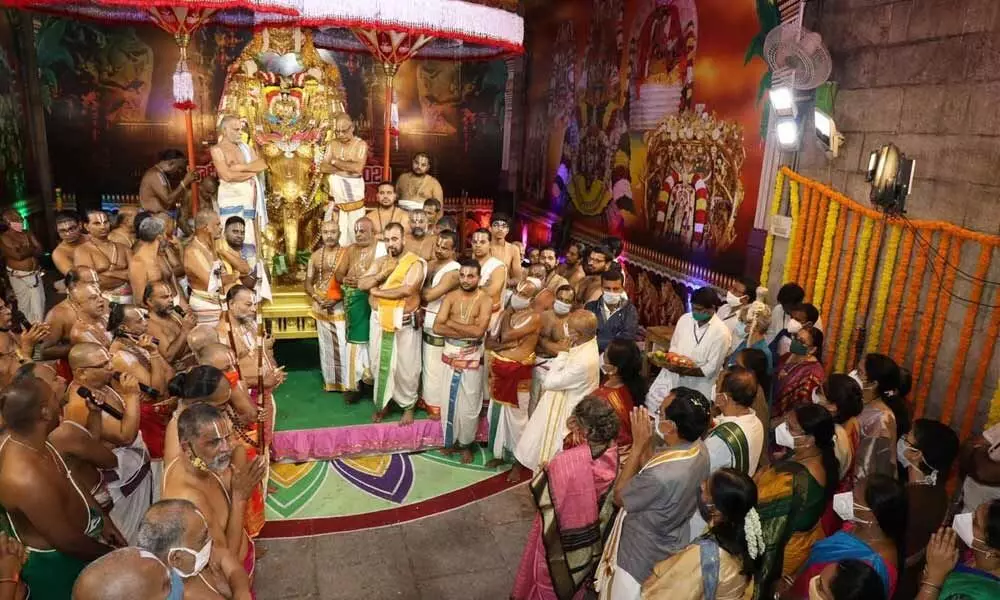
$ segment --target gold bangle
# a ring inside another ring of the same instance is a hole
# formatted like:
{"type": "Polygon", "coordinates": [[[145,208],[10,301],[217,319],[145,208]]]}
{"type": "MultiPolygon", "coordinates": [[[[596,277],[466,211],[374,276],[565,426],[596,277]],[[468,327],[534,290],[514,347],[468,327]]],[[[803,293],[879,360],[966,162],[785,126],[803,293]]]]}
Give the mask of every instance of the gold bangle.
{"type": "Polygon", "coordinates": [[[932,588],[940,592],[942,588],[939,586],[934,584],[929,581],[925,580],[921,581],[921,586],[927,586],[932,588]]]}

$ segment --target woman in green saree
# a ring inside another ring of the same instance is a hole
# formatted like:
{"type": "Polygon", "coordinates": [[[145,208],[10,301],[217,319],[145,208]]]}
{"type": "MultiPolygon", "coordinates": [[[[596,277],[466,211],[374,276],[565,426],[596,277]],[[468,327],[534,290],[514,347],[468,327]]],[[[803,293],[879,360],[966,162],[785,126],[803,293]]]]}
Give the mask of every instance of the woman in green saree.
{"type": "Polygon", "coordinates": [[[837,486],[839,466],[834,451],[834,422],[829,412],[815,403],[795,408],[775,431],[776,442],[792,451],[788,457],[759,472],[755,478],[759,493],[758,507],[765,544],[765,549],[756,581],[755,599],[772,598],[775,592],[784,590],[806,560],[813,544],[824,537],[819,521],[837,486]]]}
{"type": "Polygon", "coordinates": [[[1000,500],[994,500],[979,506],[974,513],[957,514],[951,528],[943,527],[933,534],[927,549],[927,562],[917,600],[995,600],[1000,597],[1000,500]],[[958,560],[958,551],[956,547],[956,538],[960,538],[972,551],[973,560],[971,565],[956,564],[958,560]]]}

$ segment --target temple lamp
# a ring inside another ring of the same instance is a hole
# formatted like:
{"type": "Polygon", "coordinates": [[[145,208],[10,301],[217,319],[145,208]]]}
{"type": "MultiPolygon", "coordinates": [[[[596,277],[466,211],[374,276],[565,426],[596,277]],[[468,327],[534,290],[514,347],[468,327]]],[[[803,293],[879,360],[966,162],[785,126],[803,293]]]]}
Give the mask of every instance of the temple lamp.
{"type": "Polygon", "coordinates": [[[890,143],[874,151],[870,155],[865,180],[871,183],[870,202],[890,214],[901,214],[905,212],[905,201],[912,188],[915,169],[915,160],[907,158],[895,145],[890,143]]]}

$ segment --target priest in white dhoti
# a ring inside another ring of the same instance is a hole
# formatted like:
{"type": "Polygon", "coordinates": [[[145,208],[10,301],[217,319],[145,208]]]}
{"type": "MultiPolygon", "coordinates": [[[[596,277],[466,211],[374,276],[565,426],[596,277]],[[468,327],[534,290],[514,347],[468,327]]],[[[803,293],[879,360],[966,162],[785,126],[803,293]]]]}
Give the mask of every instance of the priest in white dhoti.
{"type": "MultiPolygon", "coordinates": [[[[433,252],[435,257],[428,264],[428,279],[422,292],[422,299],[425,303],[423,325],[423,365],[421,406],[433,420],[440,418],[441,406],[444,401],[442,384],[445,366],[441,359],[445,344],[445,338],[435,334],[434,327],[445,296],[459,286],[459,263],[455,260],[458,243],[458,237],[454,232],[446,231],[437,236],[433,252]]],[[[477,290],[479,278],[477,269],[476,280],[477,290]]]]}
{"type": "Polygon", "coordinates": [[[240,216],[245,222],[244,239],[242,251],[251,265],[257,262],[259,227],[263,229],[267,224],[267,216],[263,178],[263,172],[267,170],[267,163],[256,154],[250,146],[242,141],[241,122],[236,116],[226,115],[221,118],[219,125],[219,143],[211,149],[212,160],[219,177],[217,202],[220,219],[224,221],[233,216],[240,216]]]}
{"type": "Polygon", "coordinates": [[[600,356],[596,340],[597,318],[591,311],[577,310],[570,314],[566,327],[570,345],[570,349],[557,355],[549,364],[549,371],[542,383],[542,393],[537,405],[524,430],[514,452],[517,462],[524,467],[536,472],[562,449],[563,441],[568,432],[567,421],[576,405],[586,396],[598,388],[600,373],[600,356]]]}
{"type": "Polygon", "coordinates": [[[731,334],[729,328],[715,313],[720,302],[716,291],[706,286],[695,291],[691,298],[692,311],[681,316],[675,327],[669,348],[668,365],[662,369],[647,393],[645,405],[654,414],[670,391],[681,386],[699,391],[707,398],[713,397],[713,390],[717,376],[723,367],[731,345],[731,334]]]}
{"type": "Polygon", "coordinates": [[[367,143],[354,135],[354,125],[349,116],[342,113],[335,118],[333,136],[320,167],[320,172],[328,174],[327,183],[330,202],[324,215],[324,220],[337,219],[340,230],[340,246],[346,247],[354,243],[355,223],[365,215],[365,185],[363,177],[363,170],[367,160],[368,150],[367,143]]]}
{"type": "Polygon", "coordinates": [[[413,421],[421,374],[421,331],[417,326],[417,316],[420,306],[420,294],[426,270],[426,262],[414,253],[404,250],[403,240],[404,230],[400,223],[388,223],[385,229],[385,244],[388,255],[375,261],[369,270],[359,281],[359,289],[368,291],[372,302],[369,345],[374,382],[373,400],[377,409],[372,421],[381,422],[388,413],[392,401],[404,410],[400,426],[410,425],[413,421]]]}
{"type": "Polygon", "coordinates": [[[320,364],[324,380],[324,390],[342,392],[350,389],[351,376],[349,372],[348,347],[342,289],[334,276],[341,262],[346,260],[347,250],[339,246],[340,231],[337,222],[331,220],[323,223],[321,229],[322,247],[310,255],[305,283],[305,292],[312,300],[312,314],[316,321],[319,346],[320,364]]]}

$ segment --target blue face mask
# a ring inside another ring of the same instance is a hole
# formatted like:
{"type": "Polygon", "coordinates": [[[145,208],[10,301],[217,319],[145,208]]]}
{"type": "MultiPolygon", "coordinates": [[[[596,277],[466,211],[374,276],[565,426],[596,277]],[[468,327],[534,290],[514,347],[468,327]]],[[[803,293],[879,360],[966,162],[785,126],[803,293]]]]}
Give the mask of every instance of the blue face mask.
{"type": "Polygon", "coordinates": [[[165,600],[183,600],[184,594],[184,585],[183,578],[173,569],[169,569],[170,573],[170,581],[171,585],[169,594],[165,600]]]}

